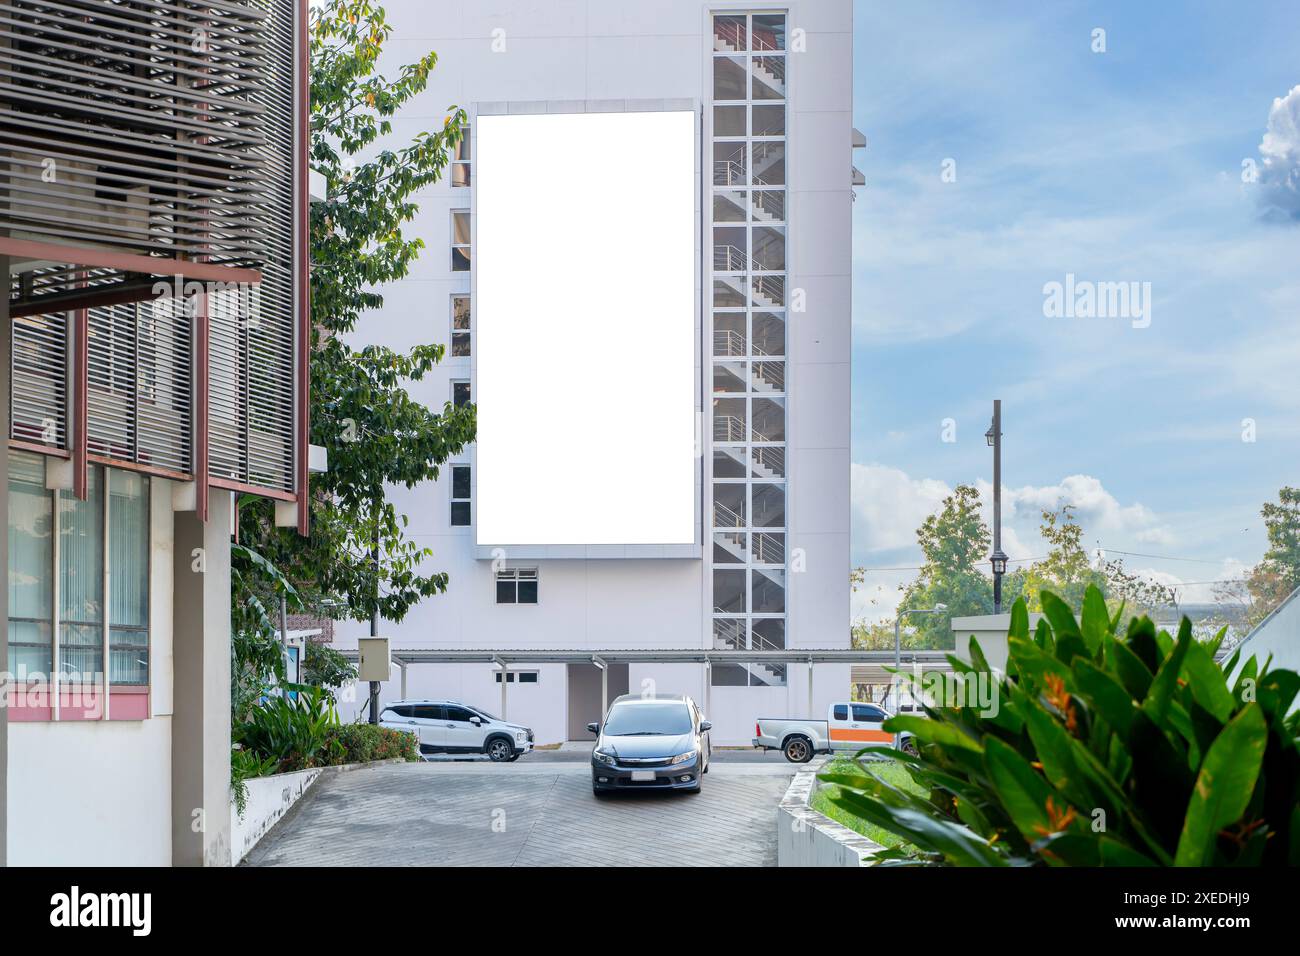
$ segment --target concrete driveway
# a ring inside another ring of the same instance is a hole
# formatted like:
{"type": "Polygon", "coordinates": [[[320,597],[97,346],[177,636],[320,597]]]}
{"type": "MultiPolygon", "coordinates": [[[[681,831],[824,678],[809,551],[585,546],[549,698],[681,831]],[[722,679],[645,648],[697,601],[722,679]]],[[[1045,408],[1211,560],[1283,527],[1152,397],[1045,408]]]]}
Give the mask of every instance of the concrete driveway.
{"type": "Polygon", "coordinates": [[[264,866],[653,866],[658,865],[751,866],[776,865],[775,808],[796,769],[788,764],[713,763],[701,794],[622,794],[599,800],[592,795],[587,762],[531,761],[528,756],[515,763],[429,763],[394,765],[325,775],[279,825],[250,853],[245,865],[264,866]]]}

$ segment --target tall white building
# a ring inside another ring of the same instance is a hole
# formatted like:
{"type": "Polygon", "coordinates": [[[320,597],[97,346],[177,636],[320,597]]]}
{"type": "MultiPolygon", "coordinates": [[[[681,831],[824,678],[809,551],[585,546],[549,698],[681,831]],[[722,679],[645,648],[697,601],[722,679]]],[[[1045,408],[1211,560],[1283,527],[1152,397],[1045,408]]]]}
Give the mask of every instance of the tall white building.
{"type": "MultiPolygon", "coordinates": [[[[443,182],[421,194],[414,230],[428,246],[407,280],[384,289],[385,308],[363,320],[357,339],[402,348],[435,341],[447,345],[447,360],[411,393],[430,406],[473,400],[479,411],[479,442],[445,468],[439,482],[392,492],[416,542],[434,549],[430,567],[450,574],[449,590],[381,629],[396,648],[582,649],[847,648],[849,640],[851,228],[852,168],[852,0],[794,0],[778,4],[711,3],[704,0],[390,0],[389,70],[434,49],[439,58],[428,89],[394,124],[402,137],[441,124],[450,103],[469,111],[472,132],[443,182]]],[[[609,665],[609,692],[689,693],[703,704],[719,744],[747,742],[757,715],[817,711],[849,690],[848,664],[817,664],[810,703],[808,664],[630,663],[609,665]]],[[[601,682],[595,663],[541,663],[508,672],[508,717],[534,727],[539,743],[586,738],[584,724],[600,718],[601,682]]],[[[407,696],[445,696],[499,709],[501,672],[494,664],[417,665],[408,672],[407,696]]],[[[352,645],[366,626],[339,627],[339,644],[352,645]]],[[[396,670],[381,699],[398,697],[396,670]]]]}

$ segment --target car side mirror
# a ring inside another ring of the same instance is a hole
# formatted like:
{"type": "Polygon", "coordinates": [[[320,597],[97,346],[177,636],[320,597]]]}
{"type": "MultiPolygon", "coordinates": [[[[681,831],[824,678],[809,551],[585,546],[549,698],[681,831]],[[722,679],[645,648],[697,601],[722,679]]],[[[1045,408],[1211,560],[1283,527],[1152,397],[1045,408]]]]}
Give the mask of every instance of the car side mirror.
{"type": "Polygon", "coordinates": [[[711,721],[707,720],[701,720],[699,726],[700,732],[706,732],[712,730],[712,725],[711,721]]]}
{"type": "Polygon", "coordinates": [[[588,732],[595,734],[599,732],[599,722],[592,722],[585,725],[588,732]]]}
{"type": "Polygon", "coordinates": [[[480,726],[482,723],[482,719],[477,716],[472,716],[469,721],[476,726],[480,726]]]}

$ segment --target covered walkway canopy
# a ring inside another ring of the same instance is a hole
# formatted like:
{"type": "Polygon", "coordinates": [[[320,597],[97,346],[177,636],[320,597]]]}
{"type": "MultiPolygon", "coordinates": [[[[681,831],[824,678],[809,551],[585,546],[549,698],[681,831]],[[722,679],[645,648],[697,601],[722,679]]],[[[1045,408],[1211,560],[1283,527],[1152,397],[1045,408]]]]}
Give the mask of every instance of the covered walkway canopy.
{"type": "MultiPolygon", "coordinates": [[[[508,680],[504,677],[512,664],[573,663],[594,664],[602,671],[602,714],[608,707],[608,673],[606,664],[613,663],[702,663],[709,669],[714,664],[766,663],[771,664],[808,664],[808,700],[810,714],[813,701],[813,665],[820,663],[845,663],[853,665],[855,671],[861,666],[893,667],[894,651],[835,648],[795,648],[764,650],[699,648],[661,649],[612,648],[604,649],[554,649],[526,648],[504,649],[447,649],[427,647],[403,647],[390,649],[390,659],[401,671],[401,698],[407,698],[407,667],[418,664],[461,663],[487,663],[497,665],[503,672],[501,682],[501,717],[506,718],[508,680]]],[[[931,667],[948,667],[947,650],[903,650],[901,663],[908,668],[914,663],[931,667]]],[[[337,648],[348,661],[355,663],[359,660],[358,649],[337,648]]],[[[712,682],[705,680],[706,695],[712,682]]]]}

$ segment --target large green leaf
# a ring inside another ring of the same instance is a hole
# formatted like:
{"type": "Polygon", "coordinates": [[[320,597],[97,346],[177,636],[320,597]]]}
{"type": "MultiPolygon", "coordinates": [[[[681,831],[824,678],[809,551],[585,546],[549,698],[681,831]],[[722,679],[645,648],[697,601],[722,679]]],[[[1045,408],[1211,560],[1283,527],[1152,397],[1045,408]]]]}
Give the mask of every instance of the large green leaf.
{"type": "Polygon", "coordinates": [[[1086,591],[1081,615],[1080,632],[1090,655],[1095,657],[1102,644],[1104,637],[1110,633],[1110,617],[1103,595],[1095,585],[1090,584],[1086,591]]]}
{"type": "Polygon", "coordinates": [[[1133,699],[1125,688],[1109,674],[1088,661],[1074,660],[1072,668],[1076,686],[1080,695],[1101,718],[1122,736],[1127,737],[1135,710],[1133,699]]]}
{"type": "Polygon", "coordinates": [[[964,825],[924,812],[906,808],[892,807],[870,796],[849,790],[842,789],[830,795],[830,801],[856,813],[879,826],[905,837],[918,846],[942,854],[949,863],[959,866],[1005,866],[1008,862],[984,840],[964,825]]]}
{"type": "Polygon", "coordinates": [[[1193,640],[1188,619],[1184,618],[1177,642],[1172,651],[1161,664],[1142,707],[1152,718],[1157,725],[1164,723],[1169,708],[1173,701],[1184,659],[1193,640]]]}
{"type": "Polygon", "coordinates": [[[1052,800],[1064,812],[1068,804],[1028,762],[1009,746],[991,738],[986,744],[984,757],[986,769],[1001,802],[1019,832],[1026,841],[1032,843],[1055,831],[1047,811],[1048,799],[1052,800]]]}
{"type": "Polygon", "coordinates": [[[1236,702],[1226,684],[1224,676],[1214,661],[1211,652],[1199,642],[1192,641],[1187,648],[1183,666],[1186,672],[1186,680],[1195,700],[1222,723],[1229,719],[1236,702]]]}
{"type": "Polygon", "coordinates": [[[1183,828],[1175,856],[1175,866],[1202,866],[1212,859],[1215,840],[1219,831],[1238,820],[1246,810],[1260,773],[1268,734],[1263,712],[1257,704],[1251,703],[1229,722],[1206,754],[1185,814],[1183,828]]]}
{"type": "Polygon", "coordinates": [[[884,730],[895,733],[910,732],[920,741],[934,743],[963,749],[978,753],[982,751],[981,743],[969,734],[950,724],[940,722],[931,718],[912,715],[897,715],[885,721],[882,725],[884,730]]]}

